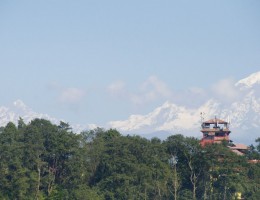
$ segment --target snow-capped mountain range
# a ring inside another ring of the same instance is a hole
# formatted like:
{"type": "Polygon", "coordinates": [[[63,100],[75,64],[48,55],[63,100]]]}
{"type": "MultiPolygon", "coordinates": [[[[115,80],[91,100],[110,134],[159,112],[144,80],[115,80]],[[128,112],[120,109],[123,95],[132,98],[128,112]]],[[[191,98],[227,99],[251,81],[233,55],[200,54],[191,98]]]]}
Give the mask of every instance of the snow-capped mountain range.
{"type": "MultiPolygon", "coordinates": [[[[127,120],[112,121],[107,123],[106,128],[115,128],[124,134],[139,134],[148,138],[155,136],[164,139],[171,134],[180,133],[189,136],[201,137],[200,128],[201,121],[216,117],[231,121],[231,138],[239,142],[249,143],[247,144],[253,143],[256,138],[260,136],[260,71],[234,83],[234,87],[238,96],[234,101],[227,103],[214,98],[209,99],[203,104],[195,108],[190,108],[183,106],[177,105],[169,101],[166,102],[161,106],[155,109],[151,112],[145,115],[131,115],[127,120]]],[[[10,121],[16,123],[21,116],[27,124],[29,122],[35,118],[43,118],[51,121],[57,124],[60,120],[53,118],[46,114],[42,114],[35,112],[30,108],[24,104],[21,100],[16,100],[11,107],[0,107],[0,126],[5,126],[10,121]]],[[[97,127],[94,125],[81,125],[77,124],[72,126],[75,131],[78,132],[84,129],[91,129],[97,127]]]]}
{"type": "Polygon", "coordinates": [[[220,118],[231,122],[231,138],[239,142],[252,143],[256,138],[260,137],[260,72],[257,72],[235,83],[234,89],[239,97],[231,103],[227,103],[224,101],[220,101],[216,99],[210,99],[200,106],[192,109],[184,106],[179,106],[170,102],[166,102],[162,105],[146,115],[131,115],[127,120],[110,122],[109,125],[114,128],[127,133],[132,133],[141,134],[147,137],[151,137],[155,136],[164,138],[174,133],[179,133],[190,136],[201,137],[200,126],[202,120],[207,120],[216,116],[220,118]]]}
{"type": "MultiPolygon", "coordinates": [[[[66,120],[60,119],[55,118],[50,116],[47,114],[38,113],[34,111],[29,107],[21,100],[17,100],[13,102],[13,104],[9,107],[0,106],[0,127],[4,126],[9,122],[17,123],[20,117],[23,119],[26,124],[36,118],[45,119],[50,121],[55,124],[59,124],[61,120],[62,121],[66,122],[66,120]]],[[[93,129],[97,127],[97,126],[93,124],[86,125],[76,124],[71,125],[71,126],[75,132],[81,132],[82,130],[89,129],[93,129]]]]}
{"type": "Polygon", "coordinates": [[[41,114],[34,111],[31,108],[24,104],[22,100],[17,100],[14,102],[13,103],[11,107],[0,106],[0,126],[5,126],[8,122],[12,122],[17,123],[17,122],[21,116],[25,122],[26,124],[35,118],[41,118],[49,120],[53,122],[53,123],[57,123],[60,121],[45,114],[41,114]]]}

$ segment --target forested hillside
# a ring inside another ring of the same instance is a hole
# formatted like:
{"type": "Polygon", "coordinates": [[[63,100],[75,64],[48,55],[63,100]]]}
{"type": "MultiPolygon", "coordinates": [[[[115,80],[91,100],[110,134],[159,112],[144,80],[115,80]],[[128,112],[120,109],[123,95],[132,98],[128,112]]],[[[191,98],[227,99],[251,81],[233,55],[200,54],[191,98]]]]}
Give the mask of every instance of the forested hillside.
{"type": "Polygon", "coordinates": [[[251,146],[246,156],[238,156],[230,151],[224,144],[212,145],[202,148],[197,139],[180,135],[172,135],[164,141],[154,138],[150,140],[137,136],[123,136],[118,131],[98,129],[87,131],[77,134],[73,133],[68,124],[61,122],[60,125],[55,125],[46,120],[36,119],[26,125],[21,118],[17,125],[10,123],[0,129],[0,199],[46,199],[50,200],[59,199],[77,199],[81,200],[116,199],[177,199],[181,200],[200,199],[237,199],[241,193],[243,198],[258,200],[260,195],[260,164],[249,164],[247,159],[260,159],[260,138],[256,140],[256,146],[251,146]]]}

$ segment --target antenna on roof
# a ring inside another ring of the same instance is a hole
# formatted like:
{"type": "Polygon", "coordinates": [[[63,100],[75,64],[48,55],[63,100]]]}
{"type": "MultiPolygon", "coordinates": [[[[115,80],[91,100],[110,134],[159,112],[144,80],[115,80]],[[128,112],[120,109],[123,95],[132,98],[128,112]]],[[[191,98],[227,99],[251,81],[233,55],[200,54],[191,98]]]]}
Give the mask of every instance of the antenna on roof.
{"type": "Polygon", "coordinates": [[[231,124],[231,120],[229,115],[228,114],[228,119],[227,120],[228,124],[231,124]]]}
{"type": "Polygon", "coordinates": [[[201,122],[202,124],[204,121],[204,117],[205,113],[204,112],[200,112],[201,122]]]}

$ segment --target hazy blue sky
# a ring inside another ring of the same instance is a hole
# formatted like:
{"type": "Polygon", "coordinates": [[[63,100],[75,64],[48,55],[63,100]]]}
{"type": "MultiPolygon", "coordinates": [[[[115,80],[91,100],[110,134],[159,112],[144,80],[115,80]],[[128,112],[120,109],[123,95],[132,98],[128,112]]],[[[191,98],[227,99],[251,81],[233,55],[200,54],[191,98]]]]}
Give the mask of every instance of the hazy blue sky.
{"type": "Polygon", "coordinates": [[[125,119],[131,114],[145,114],[168,100],[189,106],[195,106],[204,100],[204,95],[199,96],[201,90],[208,91],[221,80],[226,79],[233,81],[239,80],[260,69],[260,1],[256,0],[182,1],[155,1],[151,0],[111,1],[84,0],[80,1],[52,0],[37,1],[33,0],[0,0],[0,89],[1,93],[0,106],[10,104],[17,99],[21,99],[36,112],[45,113],[57,118],[62,118],[72,123],[104,123],[111,120],[125,119]],[[194,101],[189,98],[195,94],[199,95],[194,101]]]}

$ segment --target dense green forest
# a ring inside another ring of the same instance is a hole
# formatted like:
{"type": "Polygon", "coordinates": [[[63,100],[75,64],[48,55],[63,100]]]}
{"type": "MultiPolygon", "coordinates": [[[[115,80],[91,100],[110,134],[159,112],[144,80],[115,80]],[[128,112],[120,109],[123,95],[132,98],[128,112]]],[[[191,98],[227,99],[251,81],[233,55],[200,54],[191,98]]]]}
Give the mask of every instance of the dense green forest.
{"type": "Polygon", "coordinates": [[[11,122],[0,129],[0,199],[46,199],[50,200],[59,199],[77,199],[82,200],[87,199],[91,200],[106,199],[140,199],[144,200],[153,199],[177,199],[181,200],[200,199],[237,199],[241,193],[243,198],[259,200],[260,194],[260,164],[249,164],[247,159],[260,159],[260,137],[256,141],[255,146],[251,145],[248,153],[244,156],[239,156],[229,151],[225,144],[215,144],[202,148],[197,139],[176,134],[169,137],[164,141],[154,138],[150,140],[137,136],[124,136],[114,129],[106,130],[99,128],[75,134],[67,123],[61,122],[59,126],[42,119],[35,119],[26,125],[21,118],[16,125],[11,122]]]}

